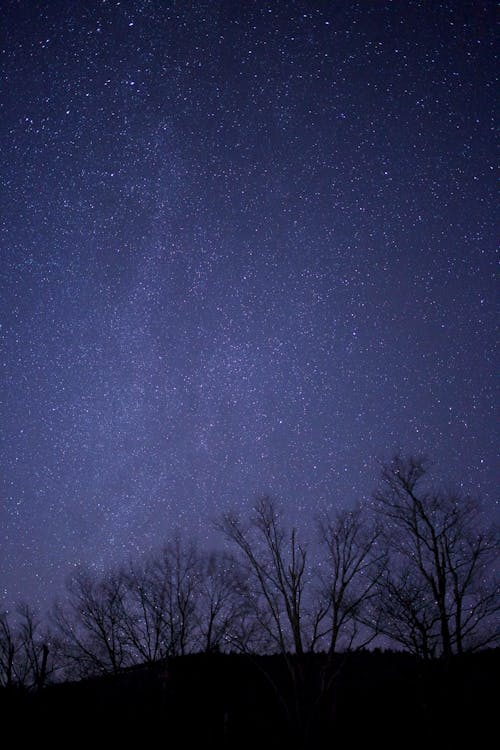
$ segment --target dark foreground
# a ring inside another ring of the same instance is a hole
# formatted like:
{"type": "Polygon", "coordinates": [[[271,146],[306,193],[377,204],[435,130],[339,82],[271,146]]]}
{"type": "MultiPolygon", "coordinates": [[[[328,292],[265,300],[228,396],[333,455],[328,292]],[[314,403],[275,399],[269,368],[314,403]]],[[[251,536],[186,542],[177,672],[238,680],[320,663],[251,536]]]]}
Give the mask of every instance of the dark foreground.
{"type": "Polygon", "coordinates": [[[298,709],[302,719],[290,718],[297,707],[281,657],[260,657],[253,661],[242,655],[194,655],[171,659],[168,664],[132,668],[118,675],[47,687],[37,696],[0,691],[0,709],[4,737],[15,737],[15,745],[48,743],[49,747],[72,747],[75,743],[115,747],[123,743],[130,747],[258,749],[271,748],[334,748],[376,746],[384,748],[433,747],[441,748],[481,747],[483,737],[495,732],[500,650],[494,650],[445,663],[422,664],[409,655],[399,653],[364,652],[339,658],[337,677],[325,698],[317,702],[317,682],[322,656],[307,657],[304,666],[304,685],[308,685],[302,693],[298,709]],[[278,690],[271,686],[270,677],[278,690]]]}

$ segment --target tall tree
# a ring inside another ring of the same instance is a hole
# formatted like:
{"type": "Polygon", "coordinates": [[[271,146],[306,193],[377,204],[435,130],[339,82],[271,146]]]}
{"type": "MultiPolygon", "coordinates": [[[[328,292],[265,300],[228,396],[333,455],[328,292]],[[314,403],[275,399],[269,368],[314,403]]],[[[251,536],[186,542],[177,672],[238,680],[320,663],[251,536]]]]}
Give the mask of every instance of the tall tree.
{"type": "Polygon", "coordinates": [[[306,630],[306,599],[305,592],[308,582],[306,571],[307,552],[304,544],[299,541],[296,529],[287,530],[275,501],[267,496],[258,500],[251,518],[246,524],[233,514],[227,514],[220,525],[223,532],[236,546],[242,556],[241,562],[252,585],[250,594],[253,600],[254,614],[269,644],[284,654],[292,650],[300,656],[308,649],[306,630]]]}
{"type": "Polygon", "coordinates": [[[184,655],[193,649],[195,634],[202,576],[200,565],[200,558],[197,546],[194,542],[185,542],[178,534],[172,542],[167,543],[163,548],[158,561],[159,571],[163,576],[166,584],[167,600],[167,619],[170,632],[169,638],[173,654],[184,655]]]}
{"type": "Polygon", "coordinates": [[[19,655],[22,666],[24,684],[37,691],[41,690],[46,684],[49,677],[55,670],[56,666],[54,656],[54,650],[50,648],[51,636],[44,627],[42,620],[36,612],[27,604],[20,604],[18,611],[19,616],[18,625],[19,655]]]}
{"type": "Polygon", "coordinates": [[[240,554],[241,565],[248,584],[247,606],[244,610],[245,626],[251,630],[242,641],[244,650],[256,645],[251,636],[258,634],[260,650],[278,651],[284,660],[288,676],[288,685],[280,685],[267,670],[263,670],[275,693],[295,737],[305,739],[308,721],[308,710],[305,692],[307,681],[304,656],[309,647],[308,639],[312,632],[307,626],[309,621],[308,596],[312,588],[312,581],[307,568],[307,551],[305,545],[299,540],[297,530],[287,528],[277,503],[269,497],[263,497],[256,502],[252,516],[245,522],[233,514],[226,514],[219,526],[227,538],[233,543],[240,554]]]}
{"type": "Polygon", "coordinates": [[[467,650],[475,650],[492,644],[499,638],[494,616],[498,613],[498,585],[493,576],[492,565],[497,546],[493,537],[481,524],[480,506],[478,501],[460,492],[435,490],[428,483],[428,463],[422,458],[396,456],[391,463],[383,467],[381,485],[375,496],[375,501],[385,522],[385,539],[391,551],[392,560],[390,572],[385,576],[381,602],[385,604],[385,632],[405,645],[420,643],[413,650],[424,649],[426,655],[432,655],[435,649],[444,657],[467,650]],[[392,609],[386,606],[390,600],[393,604],[392,609]]]}
{"type": "Polygon", "coordinates": [[[323,642],[330,657],[337,652],[339,646],[349,649],[367,646],[377,635],[377,628],[371,605],[378,582],[383,572],[386,555],[381,544],[381,528],[370,520],[368,507],[359,506],[351,510],[340,509],[331,514],[324,514],[318,521],[320,541],[326,553],[321,566],[322,594],[325,601],[322,618],[318,622],[317,635],[323,642]]]}
{"type": "Polygon", "coordinates": [[[4,612],[0,614],[0,685],[10,689],[15,685],[16,681],[15,661],[19,648],[19,640],[15,631],[8,613],[4,612]]]}
{"type": "Polygon", "coordinates": [[[126,590],[126,581],[122,572],[113,572],[101,578],[94,576],[83,570],[69,580],[67,587],[67,596],[64,603],[56,605],[53,618],[67,662],[78,675],[83,676],[95,673],[116,672],[131,663],[130,647],[125,626],[126,620],[125,604],[126,590]]]}
{"type": "Polygon", "coordinates": [[[4,613],[0,617],[0,684],[8,688],[17,687],[32,691],[38,691],[43,688],[58,666],[53,645],[53,637],[36,612],[27,603],[23,603],[18,606],[14,616],[4,613]]]}
{"type": "Polygon", "coordinates": [[[200,592],[197,611],[197,626],[199,647],[207,653],[222,649],[230,643],[237,622],[244,606],[244,594],[246,587],[239,567],[234,557],[225,553],[217,553],[213,552],[200,555],[200,567],[201,577],[200,592]]]}
{"type": "Polygon", "coordinates": [[[333,684],[337,669],[336,651],[341,644],[346,648],[358,648],[373,640],[375,630],[373,622],[367,627],[369,605],[382,570],[383,553],[378,546],[380,530],[368,522],[366,511],[362,508],[323,516],[319,523],[321,549],[314,556],[301,539],[297,529],[288,527],[277,503],[269,498],[261,498],[255,506],[253,514],[247,522],[227,514],[220,526],[241,553],[243,566],[249,583],[250,606],[258,632],[266,637],[260,645],[282,654],[290,680],[290,689],[274,686],[289,719],[305,745],[313,740],[309,733],[317,711],[330,703],[333,684]],[[317,660],[310,657],[314,650],[327,651],[317,660]],[[286,694],[294,696],[292,702],[286,694]]]}
{"type": "Polygon", "coordinates": [[[176,648],[175,635],[172,640],[172,629],[170,625],[170,601],[169,578],[162,564],[163,558],[153,555],[146,559],[131,563],[124,572],[126,589],[123,626],[134,660],[151,664],[174,653],[176,648]]]}

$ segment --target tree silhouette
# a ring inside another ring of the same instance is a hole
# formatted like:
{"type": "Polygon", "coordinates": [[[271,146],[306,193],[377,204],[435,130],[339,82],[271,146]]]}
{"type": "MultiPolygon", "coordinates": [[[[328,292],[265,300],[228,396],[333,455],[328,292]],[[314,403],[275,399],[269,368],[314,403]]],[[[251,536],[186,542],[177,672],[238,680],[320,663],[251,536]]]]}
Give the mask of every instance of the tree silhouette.
{"type": "Polygon", "coordinates": [[[197,614],[197,624],[199,647],[207,653],[222,650],[230,641],[241,615],[246,587],[237,562],[234,557],[226,553],[201,553],[200,559],[201,583],[197,614]]]}
{"type": "Polygon", "coordinates": [[[384,549],[380,547],[381,531],[379,526],[370,521],[369,510],[361,505],[352,510],[341,509],[331,514],[324,514],[318,521],[320,541],[326,554],[321,567],[322,594],[325,600],[324,614],[319,625],[323,625],[322,632],[318,633],[318,637],[327,639],[326,651],[330,656],[336,653],[340,645],[350,650],[367,646],[378,634],[377,618],[372,615],[374,611],[371,605],[377,585],[383,573],[386,556],[384,549]],[[360,634],[361,624],[369,625],[369,629],[360,634]]]}
{"type": "Polygon", "coordinates": [[[313,716],[330,693],[340,664],[335,658],[340,642],[347,649],[361,648],[372,641],[378,632],[373,618],[369,617],[368,611],[380,576],[385,555],[377,547],[381,531],[367,520],[365,509],[360,507],[352,511],[339,511],[322,517],[318,522],[321,545],[315,556],[311,555],[295,528],[288,528],[278,505],[272,498],[264,497],[255,504],[253,516],[245,522],[232,514],[225,515],[220,527],[240,552],[246,579],[249,583],[247,611],[254,615],[246,621],[261,640],[256,642],[249,638],[246,643],[265,651],[278,651],[285,661],[292,691],[279,686],[270,678],[276,693],[294,730],[306,746],[313,716]],[[313,662],[310,655],[317,650],[327,651],[320,662],[313,662]]]}
{"type": "Polygon", "coordinates": [[[57,668],[53,638],[34,609],[25,603],[21,603],[17,608],[14,617],[4,613],[0,616],[0,684],[9,689],[16,687],[31,691],[41,691],[57,668]]]}
{"type": "Polygon", "coordinates": [[[125,627],[126,619],[125,609],[126,583],[123,574],[113,572],[100,579],[85,571],[82,571],[68,581],[66,602],[56,604],[53,614],[53,618],[67,662],[70,671],[80,676],[86,676],[90,674],[112,672],[117,673],[125,666],[131,663],[130,648],[125,627]]]}
{"type": "Polygon", "coordinates": [[[300,655],[308,649],[306,625],[306,590],[309,578],[306,574],[306,546],[299,541],[296,529],[287,530],[276,502],[267,496],[255,503],[253,517],[246,523],[233,514],[226,514],[219,526],[229,540],[233,542],[241,554],[240,563],[245,571],[245,576],[251,585],[248,591],[252,606],[252,612],[260,628],[263,638],[262,647],[276,649],[285,655],[291,650],[300,655]]]}
{"type": "Polygon", "coordinates": [[[16,682],[15,660],[19,647],[19,642],[16,634],[13,629],[8,613],[5,612],[0,615],[0,683],[2,686],[11,689],[16,682]]]}
{"type": "Polygon", "coordinates": [[[175,652],[175,644],[172,640],[172,633],[169,623],[169,606],[170,602],[169,579],[157,556],[150,555],[146,559],[132,562],[123,572],[126,586],[126,594],[123,626],[127,641],[136,660],[151,664],[175,652]]]}
{"type": "Polygon", "coordinates": [[[496,548],[492,535],[482,528],[479,502],[462,493],[438,491],[429,486],[427,480],[427,462],[421,458],[402,458],[398,456],[383,468],[381,486],[375,495],[376,504],[385,522],[384,538],[391,552],[391,567],[382,580],[380,597],[384,632],[415,653],[427,657],[437,653],[447,657],[452,654],[482,648],[497,641],[498,631],[495,626],[495,615],[498,611],[498,586],[493,577],[491,565],[496,548]]]}

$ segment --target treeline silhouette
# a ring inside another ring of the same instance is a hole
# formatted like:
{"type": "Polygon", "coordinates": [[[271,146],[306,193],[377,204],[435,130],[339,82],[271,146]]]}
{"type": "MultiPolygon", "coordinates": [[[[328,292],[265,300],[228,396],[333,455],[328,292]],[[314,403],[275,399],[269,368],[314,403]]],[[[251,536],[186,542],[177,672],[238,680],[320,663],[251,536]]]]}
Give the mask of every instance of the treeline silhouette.
{"type": "Polygon", "coordinates": [[[494,575],[495,541],[492,530],[484,526],[478,501],[460,492],[432,488],[425,459],[396,457],[382,469],[379,487],[370,502],[351,510],[331,510],[316,517],[317,544],[306,544],[302,529],[289,527],[283,508],[270,498],[260,498],[247,519],[228,513],[216,522],[231,547],[231,552],[209,552],[177,536],[155,553],[100,576],[81,570],[68,581],[65,598],[55,604],[46,623],[26,604],[0,618],[0,677],[4,707],[48,715],[61,711],[79,721],[84,714],[112,716],[112,706],[136,719],[142,735],[160,716],[180,742],[183,731],[210,746],[241,747],[286,736],[288,746],[319,747],[334,735],[348,737],[357,710],[376,727],[382,715],[396,731],[395,710],[403,720],[419,723],[422,742],[435,732],[449,732],[452,713],[466,700],[470,716],[474,700],[466,680],[475,680],[476,696],[484,695],[477,712],[488,704],[491,665],[498,653],[471,655],[498,643],[498,590],[494,575]],[[366,647],[387,643],[407,653],[367,652],[366,647]],[[193,718],[198,725],[186,728],[193,718]]]}

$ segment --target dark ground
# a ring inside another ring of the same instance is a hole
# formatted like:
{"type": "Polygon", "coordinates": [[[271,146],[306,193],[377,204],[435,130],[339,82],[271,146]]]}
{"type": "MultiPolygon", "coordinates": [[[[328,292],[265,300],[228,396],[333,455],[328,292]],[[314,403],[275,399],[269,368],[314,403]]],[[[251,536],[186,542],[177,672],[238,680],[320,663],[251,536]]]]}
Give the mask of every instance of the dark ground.
{"type": "MultiPolygon", "coordinates": [[[[425,664],[406,654],[389,652],[364,652],[338,657],[341,668],[331,693],[323,705],[314,709],[305,740],[300,736],[305,731],[290,724],[268,677],[281,686],[280,693],[290,707],[294,703],[287,691],[286,671],[281,657],[257,657],[254,661],[244,655],[204,654],[179,657],[153,667],[134,667],[118,675],[50,686],[37,695],[0,693],[1,720],[5,735],[20,739],[15,745],[47,743],[48,747],[71,747],[76,745],[172,748],[225,748],[233,750],[248,748],[334,748],[375,746],[385,748],[452,748],[485,746],[485,737],[490,733],[494,738],[500,653],[499,649],[451,660],[448,664],[437,662],[425,664]]],[[[304,669],[307,685],[316,684],[323,657],[306,657],[304,669]]],[[[308,689],[302,703],[311,707],[313,690],[308,689]]]]}

